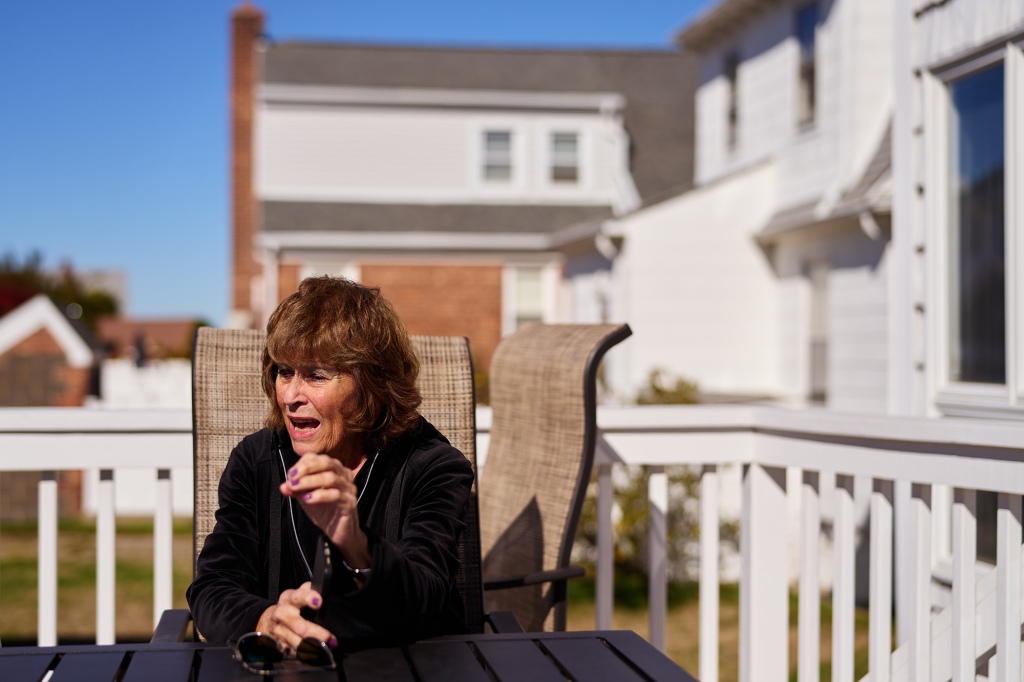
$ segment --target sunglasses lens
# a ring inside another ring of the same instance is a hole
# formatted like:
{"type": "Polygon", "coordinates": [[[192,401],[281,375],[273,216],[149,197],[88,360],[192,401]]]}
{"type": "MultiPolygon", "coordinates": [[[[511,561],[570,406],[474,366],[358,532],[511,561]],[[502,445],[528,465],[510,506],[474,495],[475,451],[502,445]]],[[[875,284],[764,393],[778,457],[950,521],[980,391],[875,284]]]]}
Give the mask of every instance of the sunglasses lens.
{"type": "Polygon", "coordinates": [[[309,666],[325,668],[334,668],[335,664],[333,656],[328,646],[324,643],[312,638],[305,638],[299,644],[296,650],[296,659],[302,663],[309,666]]]}
{"type": "Polygon", "coordinates": [[[260,633],[252,633],[239,639],[235,647],[240,659],[244,665],[255,671],[263,671],[273,669],[274,664],[283,661],[283,655],[275,639],[268,635],[260,633]]]}

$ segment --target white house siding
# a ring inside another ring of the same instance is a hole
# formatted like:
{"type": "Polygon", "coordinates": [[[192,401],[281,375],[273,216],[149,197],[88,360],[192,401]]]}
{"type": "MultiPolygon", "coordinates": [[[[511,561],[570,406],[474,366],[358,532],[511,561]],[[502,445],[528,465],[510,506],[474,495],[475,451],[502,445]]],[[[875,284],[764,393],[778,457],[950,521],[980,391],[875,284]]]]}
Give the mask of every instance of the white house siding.
{"type": "Polygon", "coordinates": [[[627,320],[611,319],[611,267],[609,262],[597,253],[568,258],[563,268],[562,294],[558,314],[558,321],[577,323],[602,323],[627,320]]]}
{"type": "Polygon", "coordinates": [[[891,7],[888,0],[821,1],[817,42],[817,97],[815,122],[802,128],[797,124],[797,81],[799,50],[793,32],[797,3],[785,3],[764,10],[754,22],[703,55],[696,104],[696,181],[700,185],[772,156],[779,167],[778,207],[785,208],[817,200],[834,185],[838,191],[853,183],[885,131],[891,105],[891,7]],[[727,144],[727,87],[723,70],[726,56],[735,52],[740,58],[737,76],[739,129],[736,147],[730,151],[727,144]]]}
{"type": "MultiPolygon", "coordinates": [[[[872,264],[859,263],[848,266],[840,265],[830,273],[829,361],[828,370],[829,395],[827,404],[830,409],[846,412],[885,413],[887,408],[887,267],[883,256],[872,264]]],[[[846,253],[852,255],[858,251],[872,259],[880,255],[873,252],[874,243],[866,243],[861,235],[860,244],[850,244],[846,253]]]]}
{"type": "Polygon", "coordinates": [[[911,56],[917,66],[926,67],[934,63],[978,48],[994,40],[1005,36],[1012,27],[1020,27],[1024,22],[1024,4],[1017,0],[985,0],[981,2],[969,0],[953,0],[945,3],[925,2],[914,0],[911,4],[914,10],[927,9],[916,17],[914,48],[917,53],[911,56]]]}
{"type": "Polygon", "coordinates": [[[793,139],[793,143],[778,153],[779,179],[778,206],[783,209],[817,201],[836,180],[839,166],[839,153],[840,145],[835,124],[822,122],[821,129],[813,129],[796,135],[793,139]]]}
{"type": "Polygon", "coordinates": [[[779,398],[801,405],[806,399],[809,391],[810,373],[809,329],[810,287],[806,278],[798,275],[780,278],[777,283],[779,302],[779,318],[776,323],[779,329],[779,398]]]}
{"type": "MultiPolygon", "coordinates": [[[[858,2],[821,2],[817,40],[817,96],[815,121],[801,129],[797,124],[795,84],[799,54],[795,39],[788,40],[785,59],[776,66],[782,70],[777,79],[785,81],[789,98],[788,119],[780,123],[786,131],[778,136],[777,156],[779,167],[779,207],[786,208],[817,201],[830,192],[835,196],[858,181],[884,134],[891,114],[891,8],[886,0],[862,0],[858,2]]],[[[794,10],[790,8],[783,12],[791,17],[794,10]]]]}
{"type": "Polygon", "coordinates": [[[636,335],[616,351],[615,384],[635,390],[646,384],[649,371],[658,368],[697,381],[706,392],[755,394],[774,393],[778,391],[778,292],[767,259],[753,237],[771,214],[776,177],[771,165],[761,165],[731,177],[728,181],[701,188],[644,210],[620,221],[616,229],[624,236],[623,247],[614,265],[613,318],[628,321],[636,335]]]}
{"type": "Polygon", "coordinates": [[[614,171],[620,154],[619,141],[607,134],[607,124],[600,115],[565,112],[494,112],[422,108],[311,106],[272,103],[258,107],[256,144],[259,150],[256,177],[257,194],[262,200],[365,201],[451,203],[491,201],[572,204],[610,203],[614,190],[614,171]],[[481,179],[481,147],[484,130],[505,129],[513,131],[514,180],[507,185],[485,184],[481,179]],[[549,135],[556,131],[579,131],[581,178],[576,185],[553,184],[548,180],[549,135]]]}
{"type": "Polygon", "coordinates": [[[799,47],[793,33],[796,7],[785,7],[780,11],[786,18],[789,37],[785,44],[785,57],[776,64],[776,80],[786,83],[786,117],[780,121],[776,148],[771,151],[777,156],[779,167],[779,186],[778,207],[784,209],[818,200],[836,180],[842,161],[843,80],[841,51],[844,28],[839,18],[844,4],[836,2],[821,2],[819,6],[819,26],[816,39],[816,104],[814,121],[802,127],[797,123],[797,90],[799,67],[799,47]]]}
{"type": "Polygon", "coordinates": [[[782,397],[798,402],[810,393],[810,287],[807,277],[809,265],[816,262],[828,263],[827,291],[828,303],[826,323],[828,339],[827,366],[827,406],[838,411],[884,413],[886,409],[887,381],[887,308],[886,243],[868,237],[858,230],[854,223],[825,237],[791,237],[776,247],[776,271],[779,278],[782,397]]]}
{"type": "Polygon", "coordinates": [[[778,149],[791,136],[795,98],[793,78],[795,71],[795,51],[791,44],[792,18],[789,10],[774,9],[766,12],[757,24],[744,30],[729,41],[702,55],[696,99],[695,148],[695,179],[698,186],[762,160],[778,149]],[[736,148],[729,149],[727,142],[727,121],[728,89],[724,75],[725,58],[733,52],[740,58],[737,73],[738,124],[736,148]]]}
{"type": "Polygon", "coordinates": [[[863,171],[858,165],[868,160],[863,157],[872,155],[891,120],[893,101],[893,41],[892,0],[860,0],[853,5],[857,10],[851,43],[851,58],[845,60],[851,71],[849,76],[850,90],[851,129],[853,134],[849,138],[851,167],[846,168],[848,182],[855,182],[858,178],[849,176],[863,171]]]}

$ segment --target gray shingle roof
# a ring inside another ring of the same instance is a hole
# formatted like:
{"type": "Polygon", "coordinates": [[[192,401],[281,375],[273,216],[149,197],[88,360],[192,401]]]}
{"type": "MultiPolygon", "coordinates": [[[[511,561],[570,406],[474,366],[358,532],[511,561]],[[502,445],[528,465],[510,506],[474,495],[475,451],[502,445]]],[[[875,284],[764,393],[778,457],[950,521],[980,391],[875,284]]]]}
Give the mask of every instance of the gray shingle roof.
{"type": "Polygon", "coordinates": [[[521,233],[549,234],[575,224],[610,217],[612,211],[606,206],[469,205],[433,205],[263,201],[263,219],[262,228],[264,232],[314,232],[321,231],[378,232],[521,233]]]}
{"type": "Polygon", "coordinates": [[[625,124],[632,140],[631,169],[642,200],[674,190],[682,191],[692,186],[693,158],[693,96],[696,85],[696,58],[676,50],[553,50],[388,46],[297,42],[270,43],[264,55],[263,83],[362,87],[464,89],[553,92],[618,92],[626,97],[625,124]]]}

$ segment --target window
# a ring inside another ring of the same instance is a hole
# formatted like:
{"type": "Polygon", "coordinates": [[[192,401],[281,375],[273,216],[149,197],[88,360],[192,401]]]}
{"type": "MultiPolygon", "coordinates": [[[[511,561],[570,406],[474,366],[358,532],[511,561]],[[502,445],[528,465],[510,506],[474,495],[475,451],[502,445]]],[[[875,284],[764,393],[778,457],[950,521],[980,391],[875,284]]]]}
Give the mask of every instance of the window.
{"type": "Polygon", "coordinates": [[[512,132],[507,130],[491,130],[484,132],[483,148],[483,165],[482,170],[484,181],[498,183],[511,183],[513,173],[512,156],[512,132]]]}
{"type": "Polygon", "coordinates": [[[518,267],[515,273],[515,325],[516,329],[527,322],[535,321],[539,322],[543,321],[543,296],[541,267],[518,267]]]}
{"type": "Polygon", "coordinates": [[[553,183],[566,184],[573,184],[579,181],[579,142],[577,133],[571,132],[556,132],[551,135],[551,151],[550,178],[553,183]]]}
{"type": "Polygon", "coordinates": [[[507,263],[504,267],[502,277],[502,335],[510,334],[526,323],[535,321],[542,322],[551,320],[552,312],[550,308],[555,285],[552,279],[552,264],[522,263],[507,263]]]}
{"type": "Polygon", "coordinates": [[[950,98],[949,229],[949,376],[952,381],[997,384],[1006,383],[1006,344],[1004,242],[1005,226],[1004,178],[1005,162],[1004,137],[1004,68],[1001,63],[949,83],[950,98]]]}
{"type": "Polygon", "coordinates": [[[818,20],[818,7],[817,2],[804,7],[797,11],[795,21],[795,31],[799,49],[797,121],[800,126],[812,124],[816,113],[816,66],[815,55],[816,31],[818,20]]]}
{"type": "Polygon", "coordinates": [[[826,261],[819,261],[808,264],[807,275],[810,284],[809,337],[810,346],[809,387],[809,399],[812,404],[826,404],[828,383],[827,377],[828,361],[828,284],[830,268],[826,261]]]}
{"type": "Polygon", "coordinates": [[[738,139],[738,91],[737,80],[739,61],[738,53],[732,52],[725,57],[724,70],[727,87],[727,146],[729,150],[735,149],[738,139]]]}

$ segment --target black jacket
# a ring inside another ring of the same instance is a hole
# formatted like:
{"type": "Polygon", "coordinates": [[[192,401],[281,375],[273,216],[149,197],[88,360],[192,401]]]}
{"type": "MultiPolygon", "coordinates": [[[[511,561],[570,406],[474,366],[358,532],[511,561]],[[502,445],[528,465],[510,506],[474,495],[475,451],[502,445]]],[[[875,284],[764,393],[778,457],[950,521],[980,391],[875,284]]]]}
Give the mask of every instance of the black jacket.
{"type": "MultiPolygon", "coordinates": [[[[420,424],[393,441],[377,455],[375,463],[363,465],[355,481],[361,495],[358,507],[361,526],[369,540],[373,573],[361,590],[341,564],[340,550],[334,549],[334,576],[325,594],[324,626],[336,636],[343,648],[360,648],[465,631],[461,600],[453,585],[458,568],[457,545],[474,476],[468,460],[422,417],[420,424]]],[[[220,643],[254,630],[260,615],[275,602],[278,592],[297,587],[311,578],[295,541],[311,567],[319,530],[306,516],[298,503],[282,497],[277,487],[284,480],[280,457],[287,471],[298,460],[286,432],[265,429],[244,438],[233,451],[219,483],[217,521],[198,558],[196,576],[186,595],[196,626],[208,641],[220,643]],[[275,529],[280,547],[277,591],[270,575],[275,529]],[[280,507],[276,520],[271,510],[280,507]]]]}

